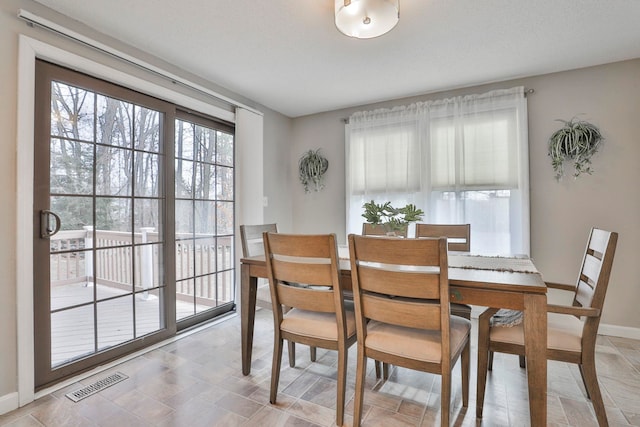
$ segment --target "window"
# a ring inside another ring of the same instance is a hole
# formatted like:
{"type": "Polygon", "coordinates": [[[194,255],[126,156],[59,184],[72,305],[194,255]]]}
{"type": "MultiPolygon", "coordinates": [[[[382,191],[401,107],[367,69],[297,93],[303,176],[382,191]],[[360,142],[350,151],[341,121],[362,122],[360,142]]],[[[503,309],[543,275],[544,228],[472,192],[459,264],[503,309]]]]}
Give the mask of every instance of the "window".
{"type": "Polygon", "coordinates": [[[470,223],[472,231],[472,252],[488,254],[529,254],[528,150],[526,114],[526,104],[523,87],[513,89],[494,91],[486,94],[462,97],[383,110],[355,113],[350,119],[346,129],[347,181],[347,232],[360,233],[362,221],[362,204],[373,199],[378,203],[390,201],[399,207],[412,202],[425,211],[424,223],[470,223]]]}

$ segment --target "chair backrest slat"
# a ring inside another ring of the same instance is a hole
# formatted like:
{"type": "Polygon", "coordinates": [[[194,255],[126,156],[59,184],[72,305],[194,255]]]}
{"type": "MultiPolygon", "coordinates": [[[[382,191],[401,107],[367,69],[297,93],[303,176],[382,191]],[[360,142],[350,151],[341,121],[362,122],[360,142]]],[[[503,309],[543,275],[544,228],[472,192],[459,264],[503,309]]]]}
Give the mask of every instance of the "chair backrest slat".
{"type": "Polygon", "coordinates": [[[587,282],[591,287],[595,286],[601,270],[602,264],[602,260],[594,257],[594,256],[587,254],[585,257],[584,264],[581,273],[583,280],[587,282]]]}
{"type": "Polygon", "coordinates": [[[308,284],[311,283],[322,286],[333,286],[331,266],[329,263],[322,263],[310,261],[301,261],[304,259],[300,257],[298,262],[292,262],[280,260],[274,257],[272,264],[275,277],[282,281],[308,284]]]}
{"type": "Polygon", "coordinates": [[[279,304],[289,307],[293,307],[305,310],[321,312],[334,312],[336,309],[332,290],[320,290],[309,288],[304,288],[280,282],[277,284],[279,304]]]}
{"type": "Polygon", "coordinates": [[[603,254],[606,250],[609,242],[610,236],[610,232],[601,229],[593,228],[591,234],[591,236],[589,241],[588,248],[593,251],[603,254]]]}
{"type": "Polygon", "coordinates": [[[383,297],[371,294],[363,294],[361,301],[364,317],[386,323],[401,326],[419,329],[437,330],[441,328],[440,304],[432,302],[424,302],[420,300],[411,301],[404,299],[383,297]]]}
{"type": "Polygon", "coordinates": [[[400,239],[394,238],[386,239],[376,238],[374,239],[368,239],[366,244],[360,246],[359,253],[360,260],[367,262],[387,263],[391,265],[395,264],[400,265],[431,266],[438,266],[440,253],[438,249],[438,245],[429,244],[421,245],[407,245],[403,243],[406,239],[400,239]]]}
{"type": "Polygon", "coordinates": [[[416,224],[416,238],[429,237],[433,238],[442,237],[446,237],[448,241],[448,250],[455,251],[470,252],[470,224],[420,224],[416,224]]]}
{"type": "Polygon", "coordinates": [[[327,263],[331,259],[332,251],[327,244],[327,235],[314,235],[292,234],[270,234],[270,244],[272,252],[281,257],[292,257],[325,259],[327,263]]]}
{"type": "Polygon", "coordinates": [[[435,299],[439,298],[438,275],[421,275],[420,273],[407,271],[391,271],[373,267],[366,266],[361,262],[359,267],[360,285],[361,289],[365,291],[379,293],[386,293],[389,283],[394,283],[396,296],[430,299],[435,299]],[[424,286],[416,286],[417,281],[421,281],[424,286]]]}

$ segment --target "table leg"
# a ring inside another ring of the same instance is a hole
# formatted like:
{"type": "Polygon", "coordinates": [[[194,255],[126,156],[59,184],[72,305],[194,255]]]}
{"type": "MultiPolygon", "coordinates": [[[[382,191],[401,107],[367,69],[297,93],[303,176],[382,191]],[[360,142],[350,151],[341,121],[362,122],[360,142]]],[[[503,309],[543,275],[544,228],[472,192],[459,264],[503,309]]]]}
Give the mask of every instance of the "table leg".
{"type": "Polygon", "coordinates": [[[243,375],[249,375],[251,368],[251,361],[255,318],[257,285],[257,277],[250,277],[250,266],[242,263],[241,268],[241,324],[242,346],[242,371],[243,375]]]}
{"type": "Polygon", "coordinates": [[[547,334],[546,295],[537,295],[529,294],[524,296],[524,317],[525,351],[527,371],[531,426],[547,426],[547,360],[546,356],[547,334]]]}

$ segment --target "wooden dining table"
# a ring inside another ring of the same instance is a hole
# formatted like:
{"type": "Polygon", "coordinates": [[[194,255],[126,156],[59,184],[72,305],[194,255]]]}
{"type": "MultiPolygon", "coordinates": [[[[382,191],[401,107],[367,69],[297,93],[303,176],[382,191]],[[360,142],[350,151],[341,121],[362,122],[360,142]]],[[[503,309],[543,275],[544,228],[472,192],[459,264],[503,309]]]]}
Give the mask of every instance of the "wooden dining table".
{"type": "MultiPolygon", "coordinates": [[[[451,302],[488,307],[522,310],[525,339],[525,347],[531,426],[545,426],[547,421],[547,371],[546,348],[547,337],[546,296],[547,287],[531,261],[507,257],[490,257],[450,254],[448,271],[451,302]]],[[[256,303],[257,283],[258,278],[267,278],[267,271],[264,256],[241,258],[241,323],[242,345],[242,375],[250,375],[256,303]]],[[[352,290],[351,267],[348,258],[348,250],[341,246],[340,251],[341,284],[345,290],[352,290]]]]}

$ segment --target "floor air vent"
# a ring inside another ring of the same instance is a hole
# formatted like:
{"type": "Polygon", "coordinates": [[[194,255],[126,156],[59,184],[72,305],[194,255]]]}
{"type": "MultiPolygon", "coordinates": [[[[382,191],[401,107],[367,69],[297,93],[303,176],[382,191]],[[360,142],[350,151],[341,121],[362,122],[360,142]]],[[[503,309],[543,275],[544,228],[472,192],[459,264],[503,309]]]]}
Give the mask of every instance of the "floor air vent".
{"type": "Polygon", "coordinates": [[[128,376],[119,372],[117,372],[107,377],[73,392],[67,393],[66,396],[73,401],[77,402],[98,392],[106,388],[124,380],[128,378],[128,376]]]}

